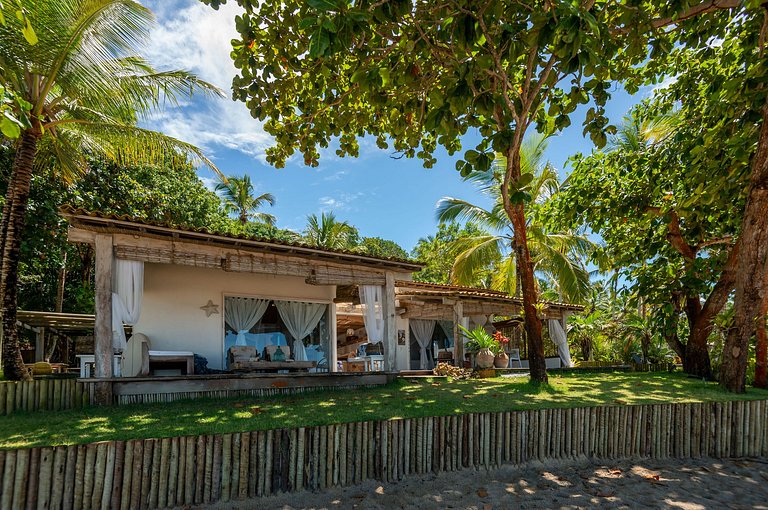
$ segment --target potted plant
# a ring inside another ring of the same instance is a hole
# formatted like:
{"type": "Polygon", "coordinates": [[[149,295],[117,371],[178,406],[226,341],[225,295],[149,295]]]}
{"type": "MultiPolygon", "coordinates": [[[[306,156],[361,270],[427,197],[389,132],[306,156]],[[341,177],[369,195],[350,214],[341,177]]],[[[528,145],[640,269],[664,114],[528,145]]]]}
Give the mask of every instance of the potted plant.
{"type": "Polygon", "coordinates": [[[509,364],[509,357],[506,352],[506,348],[509,343],[509,338],[504,336],[500,331],[496,331],[492,337],[497,345],[490,350],[495,353],[494,364],[495,368],[507,368],[509,364]]]}
{"type": "Polygon", "coordinates": [[[475,357],[475,364],[477,368],[484,369],[492,368],[494,364],[495,355],[493,351],[498,344],[489,333],[484,330],[482,326],[478,326],[471,331],[466,328],[459,326],[465,336],[468,340],[466,347],[467,352],[473,353],[475,357]]]}

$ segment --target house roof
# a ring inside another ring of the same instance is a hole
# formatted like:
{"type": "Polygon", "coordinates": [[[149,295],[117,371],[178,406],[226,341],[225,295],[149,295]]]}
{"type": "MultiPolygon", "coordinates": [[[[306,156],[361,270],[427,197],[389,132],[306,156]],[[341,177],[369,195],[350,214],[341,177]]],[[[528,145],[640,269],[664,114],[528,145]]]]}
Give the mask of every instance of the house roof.
{"type": "Polygon", "coordinates": [[[66,206],[61,209],[61,213],[73,226],[92,231],[115,233],[124,233],[151,237],[170,238],[179,241],[236,248],[240,250],[249,250],[345,262],[391,270],[407,272],[419,271],[425,266],[421,263],[406,259],[376,257],[347,250],[332,250],[311,246],[303,243],[282,241],[277,239],[240,235],[217,233],[204,228],[167,224],[124,215],[109,214],[66,206]]]}
{"type": "MultiPolygon", "coordinates": [[[[490,289],[420,282],[399,280],[395,282],[397,296],[409,296],[426,298],[430,297],[439,298],[466,298],[494,302],[502,302],[522,306],[523,302],[521,298],[512,296],[504,292],[490,289]]],[[[580,311],[585,308],[580,305],[560,302],[540,301],[549,308],[564,310],[580,311]]]]}

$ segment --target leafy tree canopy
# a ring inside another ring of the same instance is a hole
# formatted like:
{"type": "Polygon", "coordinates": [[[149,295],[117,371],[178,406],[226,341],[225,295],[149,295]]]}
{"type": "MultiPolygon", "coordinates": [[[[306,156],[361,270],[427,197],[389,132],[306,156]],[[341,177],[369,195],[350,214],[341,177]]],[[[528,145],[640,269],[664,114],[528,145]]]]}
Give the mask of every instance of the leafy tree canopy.
{"type": "Polygon", "coordinates": [[[406,259],[408,258],[408,254],[403,248],[393,241],[384,239],[377,237],[363,237],[359,246],[363,250],[368,254],[375,257],[406,259]]]}
{"type": "MultiPolygon", "coordinates": [[[[426,264],[424,269],[414,274],[414,279],[421,282],[447,284],[451,283],[451,278],[454,261],[461,251],[460,246],[457,245],[457,241],[488,234],[487,232],[479,228],[475,223],[469,222],[464,225],[454,222],[440,223],[435,234],[419,239],[411,253],[412,257],[426,264]]],[[[471,284],[478,286],[487,286],[490,275],[486,267],[484,274],[478,273],[475,280],[471,284]]]]}

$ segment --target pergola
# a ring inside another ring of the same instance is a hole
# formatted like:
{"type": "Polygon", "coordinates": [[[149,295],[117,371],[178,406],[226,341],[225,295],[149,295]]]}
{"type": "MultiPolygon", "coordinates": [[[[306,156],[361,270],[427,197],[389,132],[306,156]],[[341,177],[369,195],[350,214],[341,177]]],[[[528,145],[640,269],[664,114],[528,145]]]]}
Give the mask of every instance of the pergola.
{"type": "Polygon", "coordinates": [[[57,335],[66,337],[68,333],[84,333],[93,334],[95,323],[95,314],[84,314],[53,312],[18,310],[17,315],[17,325],[35,333],[35,361],[42,361],[44,356],[44,346],[45,332],[49,331],[57,335]]]}

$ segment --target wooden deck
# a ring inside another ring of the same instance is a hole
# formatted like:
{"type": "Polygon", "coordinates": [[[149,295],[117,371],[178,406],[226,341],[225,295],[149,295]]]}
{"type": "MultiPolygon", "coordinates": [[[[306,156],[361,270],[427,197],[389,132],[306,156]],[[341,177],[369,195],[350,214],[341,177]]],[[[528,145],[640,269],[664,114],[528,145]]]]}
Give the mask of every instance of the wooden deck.
{"type": "Polygon", "coordinates": [[[383,385],[395,379],[397,374],[379,372],[375,373],[314,373],[297,375],[253,373],[150,377],[114,378],[91,378],[84,381],[100,384],[110,388],[113,396],[113,404],[164,402],[186,399],[205,398],[224,398],[242,396],[264,396],[301,393],[311,391],[333,389],[350,389],[383,385]]]}

